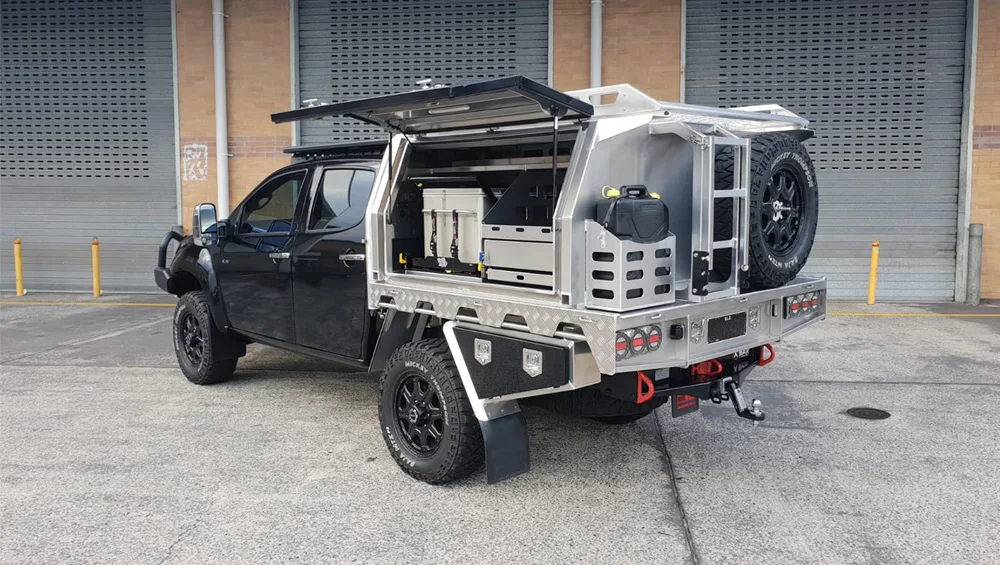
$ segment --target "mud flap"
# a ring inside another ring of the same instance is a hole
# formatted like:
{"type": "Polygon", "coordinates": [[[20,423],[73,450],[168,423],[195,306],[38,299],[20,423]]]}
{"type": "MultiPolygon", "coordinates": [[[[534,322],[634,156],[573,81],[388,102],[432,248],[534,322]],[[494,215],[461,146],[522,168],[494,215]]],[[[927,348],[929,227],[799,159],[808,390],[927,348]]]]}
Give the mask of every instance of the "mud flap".
{"type": "Polygon", "coordinates": [[[479,421],[485,446],[487,475],[488,483],[493,484],[529,471],[530,461],[528,443],[528,434],[526,421],[522,412],[518,411],[492,420],[479,421]]]}

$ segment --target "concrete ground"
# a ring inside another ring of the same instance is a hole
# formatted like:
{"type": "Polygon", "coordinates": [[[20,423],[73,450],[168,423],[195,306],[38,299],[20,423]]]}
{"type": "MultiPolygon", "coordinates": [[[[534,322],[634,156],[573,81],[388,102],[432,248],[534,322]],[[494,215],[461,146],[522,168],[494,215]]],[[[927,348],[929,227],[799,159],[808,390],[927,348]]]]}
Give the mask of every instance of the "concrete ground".
{"type": "Polygon", "coordinates": [[[254,345],[230,382],[210,387],[191,386],[177,369],[170,338],[171,307],[162,296],[110,296],[99,299],[66,295],[5,296],[0,300],[0,563],[415,562],[494,563],[995,563],[1000,551],[1000,437],[995,416],[1000,395],[1000,307],[831,305],[831,311],[888,314],[893,316],[833,316],[777,345],[777,361],[753,374],[745,392],[763,400],[768,420],[757,425],[736,417],[731,408],[704,404],[700,412],[673,420],[667,408],[630,426],[612,427],[528,409],[533,471],[499,485],[487,485],[483,473],[456,484],[431,488],[404,475],[388,455],[375,421],[376,378],[318,361],[254,345]],[[893,413],[887,421],[865,421],[846,416],[846,408],[873,406],[893,413]]]}

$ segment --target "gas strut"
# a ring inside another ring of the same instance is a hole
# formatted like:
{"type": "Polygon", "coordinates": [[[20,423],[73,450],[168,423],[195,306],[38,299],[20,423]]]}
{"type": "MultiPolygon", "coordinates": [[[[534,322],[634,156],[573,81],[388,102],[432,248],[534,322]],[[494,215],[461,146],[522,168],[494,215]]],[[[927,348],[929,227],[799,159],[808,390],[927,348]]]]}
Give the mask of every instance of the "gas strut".
{"type": "Polygon", "coordinates": [[[453,258],[458,259],[458,242],[459,236],[458,229],[459,231],[458,222],[458,210],[452,210],[452,241],[450,250],[453,258]]]}
{"type": "Polygon", "coordinates": [[[435,209],[431,209],[431,215],[432,225],[430,242],[429,244],[432,257],[437,257],[437,214],[435,209]]]}

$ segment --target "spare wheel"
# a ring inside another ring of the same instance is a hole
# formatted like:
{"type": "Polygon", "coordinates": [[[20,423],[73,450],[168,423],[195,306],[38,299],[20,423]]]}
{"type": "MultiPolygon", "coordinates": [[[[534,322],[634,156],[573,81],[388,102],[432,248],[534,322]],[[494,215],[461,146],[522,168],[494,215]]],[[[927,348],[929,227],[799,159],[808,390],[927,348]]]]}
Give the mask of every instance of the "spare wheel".
{"type": "MultiPolygon", "coordinates": [[[[751,143],[751,160],[749,206],[749,271],[741,275],[741,285],[751,291],[779,287],[793,280],[805,264],[814,242],[818,216],[818,192],[814,166],[804,146],[789,134],[769,133],[752,137],[751,143]]],[[[715,203],[715,240],[732,238],[732,199],[717,199],[715,203]]],[[[715,173],[716,189],[724,189],[733,186],[733,160],[731,147],[724,147],[717,153],[715,173]]],[[[715,278],[728,278],[729,249],[715,251],[715,278]]]]}

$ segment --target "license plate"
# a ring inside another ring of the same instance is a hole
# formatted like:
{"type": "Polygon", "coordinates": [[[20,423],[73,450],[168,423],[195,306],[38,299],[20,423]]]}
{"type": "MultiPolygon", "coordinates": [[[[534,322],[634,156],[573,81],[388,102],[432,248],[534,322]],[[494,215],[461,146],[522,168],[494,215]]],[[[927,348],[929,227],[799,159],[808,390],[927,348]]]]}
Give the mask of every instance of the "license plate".
{"type": "Polygon", "coordinates": [[[745,335],[746,331],[747,316],[746,312],[741,312],[708,320],[707,337],[708,344],[745,335]]]}

